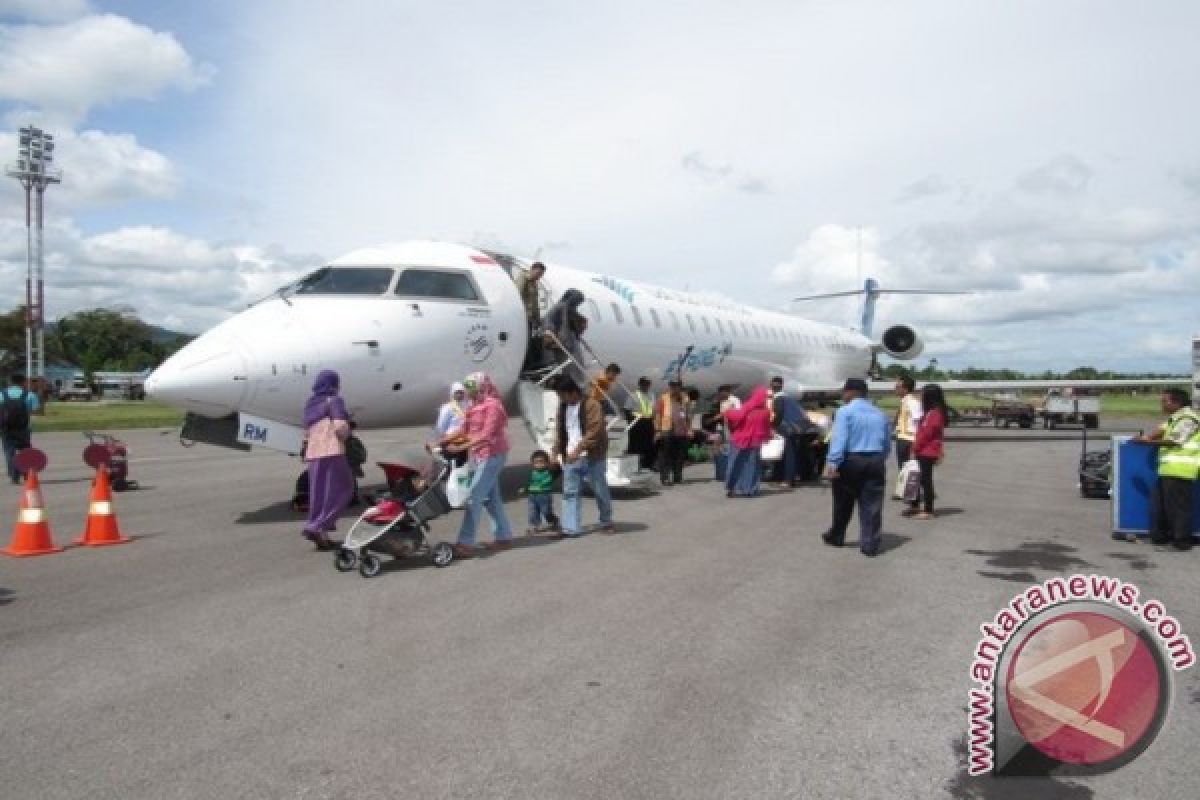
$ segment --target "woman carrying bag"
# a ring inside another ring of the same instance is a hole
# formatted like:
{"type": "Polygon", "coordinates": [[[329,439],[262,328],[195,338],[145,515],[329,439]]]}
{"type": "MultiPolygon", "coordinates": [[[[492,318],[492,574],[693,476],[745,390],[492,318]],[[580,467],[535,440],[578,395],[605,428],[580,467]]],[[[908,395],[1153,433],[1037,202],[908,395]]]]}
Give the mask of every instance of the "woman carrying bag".
{"type": "Polygon", "coordinates": [[[934,503],[935,495],[933,478],[935,465],[939,463],[943,456],[944,433],[947,417],[947,411],[943,390],[936,384],[927,384],[922,391],[922,401],[923,413],[913,442],[912,453],[919,465],[921,490],[918,498],[904,514],[926,521],[934,517],[934,503]]]}
{"type": "Polygon", "coordinates": [[[354,494],[354,477],[351,466],[346,456],[346,441],[350,435],[350,418],[343,399],[338,395],[340,380],[338,374],[331,370],[322,370],[313,384],[313,394],[306,403],[303,414],[307,435],[304,457],[308,465],[309,501],[308,519],[303,531],[304,536],[315,543],[318,549],[329,549],[331,544],[326,534],[334,531],[337,518],[348,505],[354,494]]]}

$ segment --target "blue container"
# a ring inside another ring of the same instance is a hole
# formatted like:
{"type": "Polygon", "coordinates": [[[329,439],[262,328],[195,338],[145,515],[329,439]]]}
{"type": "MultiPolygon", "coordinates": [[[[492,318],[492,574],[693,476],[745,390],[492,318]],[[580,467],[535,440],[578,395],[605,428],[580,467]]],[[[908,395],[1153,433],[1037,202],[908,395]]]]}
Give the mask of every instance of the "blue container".
{"type": "MultiPolygon", "coordinates": [[[[1157,451],[1155,447],[1133,443],[1128,436],[1114,436],[1112,442],[1113,451],[1111,500],[1114,532],[1148,535],[1150,524],[1150,504],[1154,485],[1157,480],[1157,451]]],[[[1193,491],[1193,537],[1200,537],[1200,491],[1193,491]]]]}

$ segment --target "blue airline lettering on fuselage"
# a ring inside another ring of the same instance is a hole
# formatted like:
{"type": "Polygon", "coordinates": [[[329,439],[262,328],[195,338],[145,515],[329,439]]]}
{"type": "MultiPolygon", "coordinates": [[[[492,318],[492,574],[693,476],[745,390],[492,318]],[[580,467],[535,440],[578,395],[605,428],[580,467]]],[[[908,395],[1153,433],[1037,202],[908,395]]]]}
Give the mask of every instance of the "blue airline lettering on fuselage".
{"type": "Polygon", "coordinates": [[[685,357],[677,356],[670,360],[663,370],[663,374],[669,375],[678,371],[694,372],[721,364],[734,352],[732,342],[725,343],[698,350],[694,350],[685,357]]]}

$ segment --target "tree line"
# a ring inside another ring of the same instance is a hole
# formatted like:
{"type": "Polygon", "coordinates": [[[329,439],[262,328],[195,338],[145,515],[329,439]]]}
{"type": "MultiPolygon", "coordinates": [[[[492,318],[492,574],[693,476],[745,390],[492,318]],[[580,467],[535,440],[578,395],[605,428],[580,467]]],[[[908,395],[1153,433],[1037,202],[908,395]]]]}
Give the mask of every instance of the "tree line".
{"type": "MultiPolygon", "coordinates": [[[[114,309],[99,308],[75,312],[45,326],[46,363],[60,362],[72,365],[82,370],[89,379],[96,371],[140,371],[158,366],[165,359],[190,341],[193,337],[155,328],[141,320],[131,309],[114,309]]],[[[25,342],[25,308],[21,306],[0,316],[0,350],[7,351],[4,366],[11,370],[24,364],[25,342]]]]}
{"type": "Polygon", "coordinates": [[[926,381],[951,380],[989,380],[993,381],[1022,380],[1102,380],[1179,378],[1177,374],[1144,373],[1125,373],[1109,370],[1100,370],[1091,366],[1080,366],[1065,372],[1048,370],[1037,372],[1026,372],[1010,369],[992,369],[969,366],[962,369],[940,369],[933,358],[931,363],[920,369],[898,363],[889,364],[882,372],[884,377],[893,379],[905,374],[910,374],[916,379],[926,381]]]}

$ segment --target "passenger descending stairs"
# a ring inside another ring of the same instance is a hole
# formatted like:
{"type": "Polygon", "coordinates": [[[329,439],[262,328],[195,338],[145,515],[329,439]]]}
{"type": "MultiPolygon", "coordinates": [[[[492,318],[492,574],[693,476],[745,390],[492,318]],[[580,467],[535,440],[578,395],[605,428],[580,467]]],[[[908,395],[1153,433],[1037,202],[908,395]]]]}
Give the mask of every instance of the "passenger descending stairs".
{"type": "MultiPolygon", "coordinates": [[[[522,378],[517,385],[519,410],[530,434],[537,447],[549,453],[553,452],[557,421],[556,417],[559,403],[557,394],[546,386],[569,364],[573,363],[586,373],[585,368],[569,357],[566,362],[542,374],[522,378]]],[[[623,454],[626,446],[628,425],[619,417],[608,417],[609,456],[606,465],[607,482],[611,488],[648,488],[651,473],[639,471],[639,456],[623,454]]],[[[614,408],[619,408],[610,395],[606,395],[614,408]]],[[[590,386],[584,389],[590,393],[590,386]]]]}

